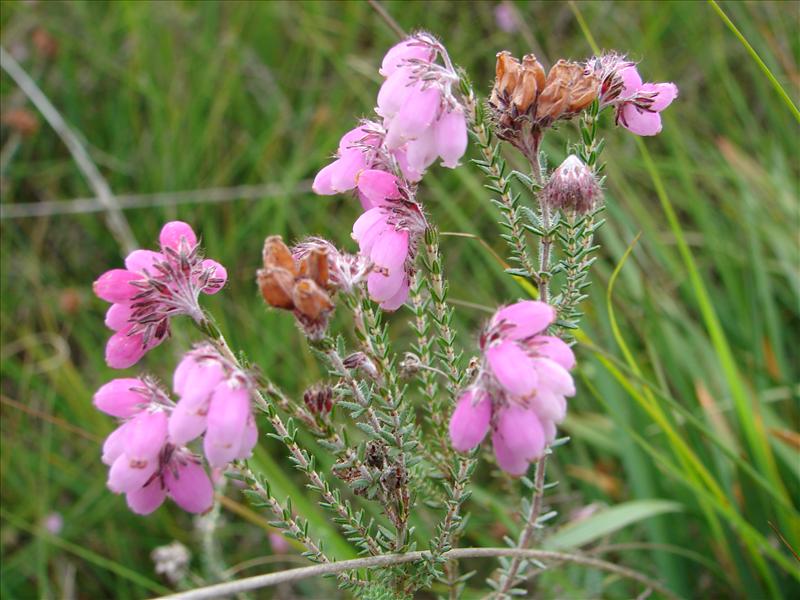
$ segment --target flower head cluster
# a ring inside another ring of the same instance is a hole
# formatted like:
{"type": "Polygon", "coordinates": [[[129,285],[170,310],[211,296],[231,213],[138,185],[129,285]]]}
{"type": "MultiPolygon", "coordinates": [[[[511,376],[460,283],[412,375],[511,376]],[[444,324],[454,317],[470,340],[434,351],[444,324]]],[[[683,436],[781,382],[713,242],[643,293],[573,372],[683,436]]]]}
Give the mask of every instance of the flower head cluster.
{"type": "Polygon", "coordinates": [[[106,315],[105,323],[114,333],[106,345],[106,361],[109,366],[120,369],[135,365],[146,352],[160,344],[170,333],[170,317],[186,313],[198,322],[203,318],[198,302],[199,293],[214,294],[224,286],[228,275],[225,268],[216,261],[203,258],[195,233],[188,224],[178,221],[166,223],[160,234],[160,252],[145,250],[135,250],[125,259],[125,269],[113,269],[100,276],[93,284],[94,293],[103,300],[112,303],[106,315]]]}
{"type": "Polygon", "coordinates": [[[499,467],[513,475],[524,475],[530,462],[539,459],[556,436],[556,425],[564,419],[566,412],[566,397],[574,395],[575,387],[569,371],[576,364],[573,352],[566,343],[558,338],[543,333],[556,317],[555,310],[548,304],[537,301],[524,301],[498,309],[481,336],[482,361],[476,381],[460,397],[450,422],[451,441],[456,450],[467,451],[477,446],[491,428],[493,447],[499,467]]]}
{"type": "Polygon", "coordinates": [[[386,310],[394,310],[405,302],[419,238],[427,226],[422,208],[415,199],[416,185],[428,167],[439,157],[445,167],[455,168],[467,147],[467,128],[465,110],[454,91],[459,79],[443,46],[428,33],[418,33],[391,48],[384,58],[380,72],[386,78],[378,94],[376,111],[382,122],[366,120],[342,137],[335,161],[321,170],[315,178],[313,189],[317,194],[328,195],[355,190],[366,213],[354,225],[353,236],[359,243],[361,254],[371,261],[374,271],[368,278],[368,289],[372,298],[386,310]]]}
{"type": "Polygon", "coordinates": [[[600,187],[592,170],[582,161],[576,155],[572,154],[565,159],[551,175],[541,194],[541,200],[554,209],[573,211],[581,214],[591,211],[595,206],[602,194],[600,187]]]}
{"type": "Polygon", "coordinates": [[[114,379],[100,388],[94,396],[94,404],[100,410],[119,419],[121,423],[108,437],[103,446],[102,461],[109,466],[108,486],[114,493],[125,493],[129,507],[136,513],[149,514],[161,505],[167,495],[188,512],[201,513],[212,507],[213,487],[199,456],[187,448],[187,444],[204,434],[203,449],[208,464],[214,468],[223,468],[231,461],[249,456],[257,440],[257,431],[251,407],[251,384],[247,376],[222,357],[210,344],[203,344],[186,354],[174,373],[174,390],[180,399],[176,402],[153,380],[147,377],[114,379]]]}
{"type": "Polygon", "coordinates": [[[643,83],[635,64],[624,57],[616,54],[607,54],[589,61],[586,69],[595,73],[601,82],[599,99],[601,108],[607,106],[614,106],[616,123],[641,136],[650,136],[658,134],[662,128],[660,112],[667,108],[678,95],[677,86],[673,83],[643,83]]]}

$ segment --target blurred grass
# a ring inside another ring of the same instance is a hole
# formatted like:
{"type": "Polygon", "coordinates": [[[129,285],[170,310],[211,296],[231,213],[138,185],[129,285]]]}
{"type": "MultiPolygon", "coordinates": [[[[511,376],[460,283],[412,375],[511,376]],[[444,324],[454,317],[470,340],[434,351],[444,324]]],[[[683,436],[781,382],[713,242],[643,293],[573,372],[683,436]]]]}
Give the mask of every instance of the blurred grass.
{"type": "MultiPolygon", "coordinates": [[[[599,46],[630,52],[649,81],[675,80],[682,95],[664,115],[664,133],[639,142],[607,121],[607,219],[584,326],[593,343],[579,349],[582,385],[565,426],[573,441],[558,450],[550,476],[562,482],[550,499],[560,513],[556,527],[578,514],[595,513],[598,536],[587,547],[615,561],[656,574],[685,597],[790,597],[798,592],[798,564],[775,533],[800,548],[797,336],[800,331],[798,249],[798,127],[792,113],[760,68],[712,8],[704,3],[578,2],[578,9],[599,46]],[[623,510],[619,526],[610,528],[605,505],[668,500],[681,510],[627,523],[623,510]],[[641,237],[623,265],[623,257],[637,234],[641,237]]],[[[316,232],[352,249],[348,231],[359,209],[351,200],[296,193],[335,149],[339,136],[372,108],[379,80],[376,69],[394,35],[366,3],[2,3],[2,41],[88,143],[90,152],[116,193],[147,193],[273,182],[287,192],[253,201],[131,209],[125,213],[141,245],[151,245],[163,220],[181,217],[202,233],[209,254],[229,267],[229,288],[208,302],[232,342],[295,396],[322,375],[288,316],[263,310],[252,281],[264,236],[277,233],[293,239],[316,232]],[[59,43],[57,56],[47,59],[31,42],[38,27],[59,43]]],[[[198,549],[191,518],[167,506],[146,520],[128,513],[123,499],[106,492],[98,441],[113,425],[91,407],[91,392],[115,374],[102,361],[104,305],[91,296],[90,283],[99,273],[120,263],[120,252],[99,213],[1,221],[2,349],[2,597],[62,597],[74,584],[80,597],[146,598],[158,584],[148,553],[175,538],[198,549]],[[63,515],[64,527],[57,537],[42,534],[41,523],[53,511],[63,515]]],[[[523,30],[505,34],[494,25],[494,3],[385,3],[387,9],[407,31],[421,26],[439,35],[479,88],[487,92],[498,49],[523,54],[532,35],[548,61],[589,56],[591,48],[568,4],[519,3],[523,30]]],[[[44,124],[35,135],[21,139],[1,175],[3,204],[83,197],[91,194],[60,141],[44,124]]],[[[797,3],[762,2],[720,4],[796,104],[800,83],[797,3]]],[[[492,208],[475,169],[466,166],[454,172],[436,168],[426,177],[421,196],[441,230],[475,234],[504,256],[492,208]]],[[[526,295],[476,240],[444,236],[442,240],[453,298],[488,307],[526,295]]],[[[490,483],[486,466],[478,477],[465,544],[497,544],[513,523],[505,513],[522,491],[517,482],[490,483]]],[[[263,440],[258,458],[281,492],[306,503],[312,531],[334,549],[338,537],[275,443],[263,440]]],[[[635,591],[602,575],[569,566],[540,575],[547,596],[622,598],[635,591]]],[[[268,552],[263,530],[229,511],[219,535],[229,566],[268,552]]],[[[144,365],[163,378],[195,334],[180,322],[173,341],[147,356],[144,365]]],[[[459,304],[457,322],[467,349],[486,313],[459,304]]],[[[0,80],[3,110],[27,104],[5,74],[0,80]]],[[[335,596],[331,581],[296,587],[306,597],[335,596]]],[[[562,156],[570,125],[545,141],[555,161],[562,156]]],[[[410,340],[403,311],[391,318],[401,348],[410,340]]],[[[3,127],[3,155],[15,140],[3,127]]],[[[416,526],[423,532],[435,523],[425,514],[416,526]]],[[[494,565],[471,564],[485,574],[494,565]]]]}

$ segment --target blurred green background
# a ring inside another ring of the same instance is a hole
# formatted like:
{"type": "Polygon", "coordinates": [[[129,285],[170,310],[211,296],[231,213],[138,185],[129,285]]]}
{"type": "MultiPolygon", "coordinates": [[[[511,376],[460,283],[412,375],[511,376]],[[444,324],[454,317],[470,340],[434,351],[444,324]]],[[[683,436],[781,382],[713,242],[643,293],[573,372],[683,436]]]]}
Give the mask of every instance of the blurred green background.
{"type": "MultiPolygon", "coordinates": [[[[573,438],[552,460],[549,476],[562,482],[547,500],[561,514],[550,524],[556,531],[572,519],[587,523],[562,544],[658,576],[683,597],[789,597],[798,591],[798,564],[789,549],[800,541],[797,335],[800,331],[798,251],[798,120],[711,5],[701,2],[514,3],[517,18],[499,28],[495,2],[385,2],[385,7],[406,30],[424,28],[441,37],[455,62],[465,67],[482,94],[489,93],[496,51],[535,52],[547,63],[593,54],[575,9],[601,47],[630,53],[647,81],[676,81],[681,96],[664,114],[664,132],[640,143],[605,116],[608,208],[584,326],[593,343],[578,347],[580,387],[563,430],[573,438]],[[642,234],[609,295],[610,275],[637,234],[642,234]],[[611,298],[620,333],[610,327],[607,297],[611,298]]],[[[368,3],[276,2],[2,2],[2,46],[20,62],[79,135],[125,209],[124,215],[142,247],[152,246],[165,219],[188,220],[202,236],[209,255],[227,266],[230,277],[226,291],[205,300],[231,341],[296,398],[323,375],[287,314],[264,310],[253,281],[264,236],[278,233],[291,240],[318,233],[351,250],[349,230],[360,209],[351,197],[314,197],[309,183],[357,117],[371,114],[380,80],[376,67],[396,37],[368,3]],[[223,194],[211,189],[243,187],[223,194]]],[[[193,519],[170,504],[147,519],[129,513],[122,498],[108,493],[98,445],[114,424],[91,406],[92,391],[117,374],[103,363],[105,305],[90,293],[96,275],[121,264],[121,250],[100,213],[69,202],[93,195],[66,148],[5,72],[0,79],[2,99],[2,575],[2,597],[143,598],[170,587],[155,572],[149,554],[156,547],[178,539],[192,549],[194,582],[214,580],[207,572],[193,519]],[[58,213],[15,219],[44,201],[58,213]]],[[[487,308],[526,294],[476,240],[444,236],[442,241],[462,346],[470,353],[487,308]]],[[[477,170],[467,162],[458,170],[430,169],[419,194],[441,231],[472,233],[506,256],[495,213],[477,170]]],[[[723,7],[796,103],[800,84],[797,2],[725,3],[723,7]]],[[[297,556],[272,554],[261,516],[234,489],[224,505],[219,536],[224,560],[240,577],[303,563],[297,556]]],[[[515,535],[520,483],[492,477],[488,463],[476,475],[471,520],[461,545],[502,545],[503,534],[515,535]]],[[[264,439],[256,459],[281,495],[291,494],[334,556],[347,557],[346,546],[277,445],[264,439]]],[[[571,565],[540,575],[537,597],[627,598],[641,591],[606,575],[571,565]]],[[[198,335],[185,321],[176,323],[174,339],[148,355],[140,366],[167,380],[178,356],[198,335]]],[[[260,597],[337,597],[332,580],[261,592],[260,597]]],[[[561,160],[574,127],[566,124],[544,143],[554,160],[561,160]]],[[[411,344],[407,310],[390,317],[399,351],[411,344]]],[[[465,597],[475,597],[495,563],[473,561],[466,566],[478,570],[465,597]]],[[[435,525],[435,515],[423,515],[417,525],[421,537],[435,525]]]]}

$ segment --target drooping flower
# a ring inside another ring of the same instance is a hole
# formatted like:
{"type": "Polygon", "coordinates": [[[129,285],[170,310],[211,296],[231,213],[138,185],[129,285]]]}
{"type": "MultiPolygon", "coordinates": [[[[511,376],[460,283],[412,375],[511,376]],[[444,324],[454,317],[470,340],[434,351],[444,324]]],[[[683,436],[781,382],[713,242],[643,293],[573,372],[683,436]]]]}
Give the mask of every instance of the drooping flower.
{"type": "Polygon", "coordinates": [[[569,346],[557,337],[546,335],[545,330],[556,318],[555,310],[548,304],[537,301],[524,301],[498,309],[480,338],[483,357],[477,379],[460,396],[450,421],[450,434],[453,447],[459,451],[467,451],[478,445],[490,430],[496,458],[499,466],[508,473],[517,476],[524,474],[530,463],[542,457],[548,444],[555,439],[556,425],[564,419],[566,412],[566,398],[575,394],[574,382],[568,371],[575,366],[575,358],[569,346]]]}
{"type": "Polygon", "coordinates": [[[146,378],[138,379],[128,378],[113,380],[99,389],[94,398],[95,406],[108,414],[122,419],[121,425],[109,435],[103,446],[102,461],[109,466],[108,486],[113,492],[126,494],[128,506],[137,514],[149,514],[159,507],[168,495],[185,510],[197,513],[204,512],[211,507],[213,499],[213,487],[198,457],[185,448],[174,444],[168,437],[168,416],[175,406],[172,400],[153,380],[146,378]]]}
{"type": "Polygon", "coordinates": [[[203,435],[204,454],[211,467],[222,468],[234,460],[249,457],[257,441],[258,434],[251,403],[252,385],[248,376],[230,361],[221,356],[211,344],[205,343],[197,346],[184,356],[175,371],[173,381],[173,390],[179,398],[169,418],[168,429],[170,438],[175,444],[184,445],[203,435]]]}
{"type": "Polygon", "coordinates": [[[402,305],[408,297],[408,287],[419,237],[426,228],[422,208],[416,201],[416,186],[426,170],[439,157],[445,167],[456,168],[467,147],[467,126],[464,106],[456,91],[459,78],[443,46],[428,33],[418,33],[392,47],[383,59],[380,73],[386,78],[378,93],[376,113],[383,119],[379,122],[366,120],[342,137],[335,161],[322,169],[315,178],[313,189],[317,194],[330,195],[355,189],[365,212],[354,225],[353,236],[359,243],[362,255],[370,260],[375,271],[369,276],[367,286],[371,297],[386,310],[394,310],[402,305]]]}
{"type": "Polygon", "coordinates": [[[185,446],[203,435],[203,451],[211,468],[223,468],[232,461],[249,457],[257,441],[257,430],[251,406],[251,383],[249,377],[224,357],[210,344],[201,344],[186,355],[174,372],[174,390],[179,398],[177,404],[151,377],[115,379],[101,387],[94,396],[94,404],[100,410],[121,420],[120,425],[108,437],[103,446],[102,461],[109,466],[108,486],[113,492],[126,494],[128,505],[135,513],[148,514],[156,509],[168,495],[181,507],[190,512],[204,512],[210,508],[213,500],[213,486],[203,466],[203,459],[185,446]]]}
{"type": "Polygon", "coordinates": [[[602,195],[601,190],[593,171],[574,154],[567,157],[552,174],[543,189],[541,195],[541,201],[553,208],[561,210],[572,211],[582,214],[592,210],[602,195]]]}
{"type": "Polygon", "coordinates": [[[224,286],[228,275],[225,268],[216,261],[203,258],[195,233],[188,224],[174,220],[163,227],[159,238],[161,251],[135,250],[125,259],[125,269],[113,269],[100,276],[93,284],[94,293],[101,299],[111,303],[104,322],[114,333],[106,345],[106,363],[113,368],[123,369],[136,364],[146,352],[160,344],[170,334],[169,322],[171,317],[185,313],[197,321],[202,320],[202,312],[198,303],[199,293],[214,294],[224,286]]]}
{"type": "Polygon", "coordinates": [[[621,100],[617,106],[616,122],[637,135],[650,136],[658,134],[662,128],[660,112],[667,108],[678,95],[677,86],[673,83],[643,83],[641,78],[635,66],[629,66],[619,71],[619,75],[623,83],[623,87],[620,96],[621,100]]]}

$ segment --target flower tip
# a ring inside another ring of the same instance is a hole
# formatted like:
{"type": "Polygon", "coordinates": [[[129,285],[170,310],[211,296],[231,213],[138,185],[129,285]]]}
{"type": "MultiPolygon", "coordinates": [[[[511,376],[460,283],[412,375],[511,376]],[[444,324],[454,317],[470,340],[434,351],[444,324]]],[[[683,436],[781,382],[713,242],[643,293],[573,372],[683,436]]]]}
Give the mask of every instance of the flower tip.
{"type": "Polygon", "coordinates": [[[159,241],[162,247],[167,247],[177,251],[183,238],[190,247],[194,247],[197,243],[197,236],[190,225],[182,221],[172,221],[165,224],[162,229],[159,236],[159,241]]]}

